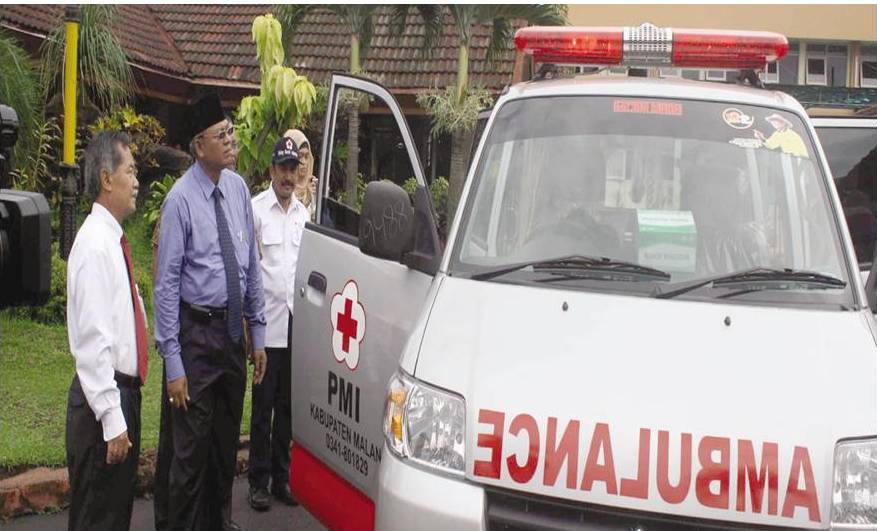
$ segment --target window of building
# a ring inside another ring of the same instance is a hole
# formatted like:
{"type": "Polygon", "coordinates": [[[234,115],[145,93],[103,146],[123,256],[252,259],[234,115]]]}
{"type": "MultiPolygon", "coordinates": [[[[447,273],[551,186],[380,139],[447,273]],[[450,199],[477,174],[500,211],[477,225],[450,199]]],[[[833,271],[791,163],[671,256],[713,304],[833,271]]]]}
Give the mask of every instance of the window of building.
{"type": "Polygon", "coordinates": [[[877,46],[866,46],[861,48],[860,71],[860,87],[866,87],[877,88],[877,46]]]}
{"type": "Polygon", "coordinates": [[[772,83],[774,84],[779,83],[779,66],[777,62],[769,62],[765,71],[761,73],[761,78],[764,83],[772,83]]]}
{"type": "Polygon", "coordinates": [[[828,45],[826,51],[826,63],[827,85],[837,87],[843,87],[847,86],[848,47],[845,45],[828,45]]]}
{"type": "Polygon", "coordinates": [[[705,75],[705,79],[709,81],[722,81],[722,82],[726,81],[726,71],[722,70],[706,70],[705,75]]]}
{"type": "Polygon", "coordinates": [[[827,81],[826,70],[826,45],[822,44],[806,44],[806,76],[805,83],[809,85],[826,85],[827,81]]]}
{"type": "Polygon", "coordinates": [[[778,65],[778,83],[785,85],[798,85],[798,73],[799,43],[795,42],[790,42],[789,51],[785,57],[781,59],[778,65]]]}
{"type": "Polygon", "coordinates": [[[682,69],[678,68],[660,68],[659,73],[661,78],[680,78],[682,69]]]}
{"type": "Polygon", "coordinates": [[[702,78],[700,70],[696,69],[682,69],[681,74],[682,79],[694,80],[699,80],[702,78]]]}

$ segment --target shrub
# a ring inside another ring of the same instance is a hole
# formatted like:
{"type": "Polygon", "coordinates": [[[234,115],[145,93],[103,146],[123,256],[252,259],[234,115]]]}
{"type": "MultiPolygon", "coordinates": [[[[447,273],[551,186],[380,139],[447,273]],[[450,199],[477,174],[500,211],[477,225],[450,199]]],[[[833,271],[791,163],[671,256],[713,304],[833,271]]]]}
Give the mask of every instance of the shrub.
{"type": "MultiPolygon", "coordinates": [[[[437,226],[440,237],[444,240],[447,234],[447,205],[449,185],[447,178],[443,177],[436,177],[429,186],[431,196],[437,220],[437,226]]],[[[411,177],[403,183],[403,188],[409,195],[413,199],[417,184],[415,177],[411,177]]]]}
{"type": "Polygon", "coordinates": [[[149,195],[144,207],[144,215],[149,227],[152,228],[160,217],[161,208],[164,200],[168,193],[175,183],[175,178],[171,175],[165,175],[163,179],[151,182],[149,186],[149,195]]]}
{"type": "Polygon", "coordinates": [[[125,106],[98,118],[88,129],[93,134],[107,130],[124,132],[130,135],[132,140],[130,148],[139,168],[157,167],[157,163],[152,154],[154,147],[162,141],[166,132],[156,118],[145,114],[139,114],[129,106],[125,106]]]}
{"type": "Polygon", "coordinates": [[[29,132],[31,138],[26,139],[28,145],[33,146],[33,149],[24,154],[23,160],[18,161],[16,169],[11,172],[13,187],[18,189],[36,191],[47,195],[49,200],[55,203],[53,193],[60,185],[60,178],[56,170],[58,157],[60,153],[63,140],[62,131],[57,118],[52,117],[45,120],[37,121],[29,132]]]}

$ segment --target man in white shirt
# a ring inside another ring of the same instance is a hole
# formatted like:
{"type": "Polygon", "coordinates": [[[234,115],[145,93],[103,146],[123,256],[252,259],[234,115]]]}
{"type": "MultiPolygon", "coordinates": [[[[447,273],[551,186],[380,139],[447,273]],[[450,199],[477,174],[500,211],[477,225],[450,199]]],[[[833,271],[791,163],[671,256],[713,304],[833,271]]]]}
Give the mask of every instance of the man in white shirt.
{"type": "Polygon", "coordinates": [[[290,376],[290,343],[292,324],[295,272],[300,243],[305,224],[309,219],[309,211],[294,195],[299,162],[298,149],[292,138],[281,137],[275,145],[270,169],[271,183],[269,188],[252,199],[256,239],[259,244],[267,326],[266,339],[267,367],[261,384],[252,386],[252,399],[249,481],[249,503],[255,510],[268,510],[271,502],[268,492],[269,475],[271,482],[271,494],[282,503],[297,505],[288,487],[291,433],[290,376]]]}
{"type": "Polygon", "coordinates": [[[76,373],[69,390],[66,423],[66,447],[71,493],[68,530],[129,530],[140,447],[140,388],[146,377],[148,342],[144,308],[133,278],[130,251],[120,223],[134,212],[138,190],[137,169],[129,148],[130,138],[125,133],[101,132],[94,137],[86,150],[84,167],[86,191],[94,200],[92,210],[77,234],[67,263],[67,325],[70,348],[75,360],[76,373]]]}

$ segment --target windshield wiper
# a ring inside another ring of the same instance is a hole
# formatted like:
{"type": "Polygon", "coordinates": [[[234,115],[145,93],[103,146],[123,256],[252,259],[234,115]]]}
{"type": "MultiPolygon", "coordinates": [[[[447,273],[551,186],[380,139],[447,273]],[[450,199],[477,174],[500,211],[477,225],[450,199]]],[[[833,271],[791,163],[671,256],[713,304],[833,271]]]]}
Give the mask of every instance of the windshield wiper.
{"type": "Polygon", "coordinates": [[[749,270],[716,276],[711,278],[694,281],[680,285],[668,291],[657,292],[653,298],[669,299],[709,285],[716,287],[744,284],[751,284],[769,282],[785,282],[812,285],[816,287],[830,289],[842,289],[848,284],[844,281],[832,276],[816,272],[789,269],[755,268],[749,270]]]}
{"type": "Polygon", "coordinates": [[[671,278],[670,274],[663,271],[631,262],[617,260],[606,257],[595,257],[576,255],[572,255],[552,259],[523,262],[471,275],[470,278],[476,280],[488,280],[499,277],[531,266],[535,271],[562,272],[577,271],[601,271],[653,277],[658,279],[667,280],[671,278]]]}

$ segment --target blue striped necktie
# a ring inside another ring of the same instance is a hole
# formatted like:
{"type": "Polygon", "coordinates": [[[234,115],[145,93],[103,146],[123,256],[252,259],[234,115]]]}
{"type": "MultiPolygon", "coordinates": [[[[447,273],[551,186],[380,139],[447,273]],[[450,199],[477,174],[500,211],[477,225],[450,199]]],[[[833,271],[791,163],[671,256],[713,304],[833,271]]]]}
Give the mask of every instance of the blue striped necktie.
{"type": "Polygon", "coordinates": [[[220,204],[221,191],[218,186],[214,190],[213,196],[217,228],[223,263],[225,271],[227,292],[227,324],[230,337],[233,341],[238,342],[242,336],[242,318],[241,314],[242,302],[238,272],[238,265],[235,254],[233,242],[224,212],[220,204]]]}

